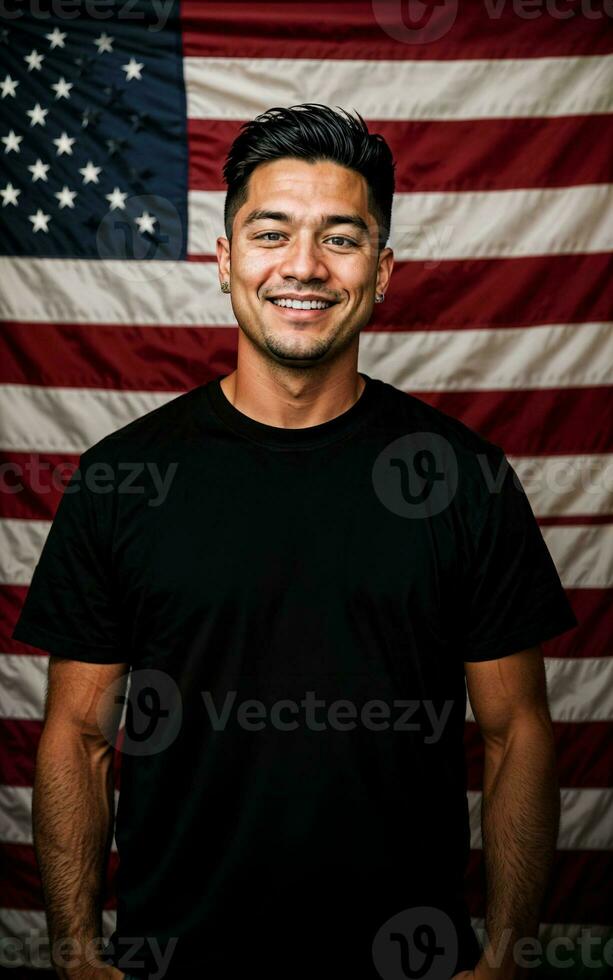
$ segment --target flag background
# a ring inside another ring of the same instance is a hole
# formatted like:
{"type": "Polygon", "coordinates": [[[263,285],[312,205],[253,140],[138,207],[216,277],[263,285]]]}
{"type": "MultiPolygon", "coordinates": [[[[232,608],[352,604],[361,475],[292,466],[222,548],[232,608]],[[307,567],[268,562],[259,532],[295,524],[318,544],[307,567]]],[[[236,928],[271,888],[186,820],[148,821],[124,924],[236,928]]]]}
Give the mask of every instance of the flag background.
{"type": "MultiPolygon", "coordinates": [[[[382,2],[194,3],[171,6],[163,25],[147,6],[114,5],[111,19],[100,20],[83,4],[76,19],[27,13],[5,23],[2,52],[17,93],[3,96],[1,133],[23,135],[19,150],[0,152],[1,186],[22,189],[18,201],[0,208],[1,333],[0,423],[1,503],[0,844],[5,869],[0,914],[0,936],[22,939],[25,963],[41,967],[32,938],[45,935],[42,896],[31,837],[31,791],[37,742],[41,732],[47,654],[9,638],[63,488],[83,449],[137,416],[235,366],[237,330],[228,296],[220,295],[214,253],[216,236],[223,233],[223,159],[242,122],[273,106],[318,102],[357,111],[389,142],[398,165],[391,240],[397,258],[388,295],[361,336],[359,369],[394,384],[456,417],[503,447],[521,478],[580,624],[576,630],[544,643],[562,792],[562,818],[556,860],[543,911],[542,937],[578,937],[585,927],[602,940],[610,935],[613,903],[613,789],[611,784],[613,523],[613,436],[611,424],[613,365],[613,181],[613,22],[606,3],[541,4],[486,3],[425,5],[382,2]],[[51,141],[65,131],[76,138],[73,153],[58,154],[51,141]],[[45,124],[32,125],[25,112],[36,103],[49,109],[45,124]],[[50,86],[60,77],[73,82],[70,98],[55,98],[50,86]],[[73,209],[56,198],[65,185],[78,192],[73,209]],[[137,220],[145,213],[157,217],[153,232],[141,232],[137,220]],[[34,49],[45,56],[41,69],[30,68],[24,56],[34,49]],[[51,164],[46,179],[30,176],[38,158],[51,164]],[[39,208],[50,217],[46,232],[29,220],[39,208]],[[97,182],[79,174],[89,161],[100,167],[97,182]],[[132,60],[142,65],[140,78],[121,68],[132,60]],[[124,209],[109,201],[116,188],[126,196],[124,209]],[[56,30],[67,33],[62,46],[45,37],[56,30]],[[102,31],[114,38],[112,52],[99,42],[102,31]],[[99,111],[98,125],[83,125],[83,116],[99,111]]],[[[469,709],[466,730],[473,849],[467,885],[473,923],[480,929],[485,911],[479,815],[483,757],[481,738],[469,709]]],[[[104,910],[105,935],[113,931],[116,854],[113,842],[104,910]]],[[[575,947],[558,955],[578,959],[573,976],[605,977],[607,968],[585,970],[575,947]]]]}

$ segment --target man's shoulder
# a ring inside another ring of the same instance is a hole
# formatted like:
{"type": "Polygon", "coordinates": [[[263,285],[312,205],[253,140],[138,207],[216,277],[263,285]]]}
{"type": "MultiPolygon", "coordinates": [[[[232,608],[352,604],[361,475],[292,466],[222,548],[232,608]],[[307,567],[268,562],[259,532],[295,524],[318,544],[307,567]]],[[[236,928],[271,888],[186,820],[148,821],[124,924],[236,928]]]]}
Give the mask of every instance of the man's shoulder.
{"type": "Polygon", "coordinates": [[[128,458],[135,460],[142,458],[143,454],[163,454],[168,448],[175,452],[179,450],[182,439],[189,438],[197,429],[197,415],[198,403],[202,396],[202,385],[168,398],[161,404],[108,433],[81,453],[82,465],[97,462],[112,462],[128,458]]]}
{"type": "Polygon", "coordinates": [[[433,444],[440,440],[442,446],[444,440],[458,456],[458,460],[467,463],[471,460],[478,460],[481,455],[491,459],[499,458],[504,455],[504,449],[458,418],[431,404],[420,397],[383,382],[388,423],[392,423],[395,429],[411,434],[422,433],[424,437],[433,436],[433,444]]]}

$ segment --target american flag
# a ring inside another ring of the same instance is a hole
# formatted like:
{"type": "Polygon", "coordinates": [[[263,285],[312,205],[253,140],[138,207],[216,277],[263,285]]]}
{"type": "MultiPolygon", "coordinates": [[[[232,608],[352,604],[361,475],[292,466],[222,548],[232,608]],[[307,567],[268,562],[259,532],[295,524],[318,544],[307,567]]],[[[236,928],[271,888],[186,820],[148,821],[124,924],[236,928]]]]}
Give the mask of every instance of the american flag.
{"type": "MultiPolygon", "coordinates": [[[[613,272],[612,249],[613,22],[607,2],[521,4],[496,0],[417,2],[195,2],[93,4],[17,5],[1,24],[0,266],[2,270],[1,501],[2,649],[0,655],[1,843],[5,875],[0,911],[0,935],[22,941],[13,962],[41,968],[45,961],[34,940],[46,936],[42,893],[31,840],[31,786],[42,717],[48,656],[10,637],[62,491],[87,446],[180,393],[235,368],[237,329],[229,299],[219,292],[214,239],[223,232],[223,160],[242,122],[271,107],[315,102],[357,111],[393,148],[397,181],[391,237],[396,263],[388,295],[361,336],[359,368],[441,408],[504,448],[525,488],[580,626],[543,644],[562,787],[562,817],[556,860],[543,911],[542,937],[609,936],[613,903],[613,791],[611,783],[613,523],[613,436],[611,422],[613,272]]],[[[473,845],[467,886],[473,925],[483,927],[485,896],[479,821],[483,758],[482,742],[469,707],[465,729],[473,845]]],[[[104,915],[105,935],[114,928],[116,850],[113,842],[104,915]]]]}

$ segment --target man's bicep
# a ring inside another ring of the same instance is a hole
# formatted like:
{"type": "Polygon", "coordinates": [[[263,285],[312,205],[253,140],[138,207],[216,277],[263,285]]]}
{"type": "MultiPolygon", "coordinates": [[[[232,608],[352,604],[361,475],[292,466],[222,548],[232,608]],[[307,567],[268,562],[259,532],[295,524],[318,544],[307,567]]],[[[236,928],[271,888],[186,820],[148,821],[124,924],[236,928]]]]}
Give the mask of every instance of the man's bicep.
{"type": "Polygon", "coordinates": [[[515,725],[532,720],[550,721],[544,658],[540,644],[500,658],[464,664],[469,701],[481,733],[486,742],[504,742],[515,725]]]}

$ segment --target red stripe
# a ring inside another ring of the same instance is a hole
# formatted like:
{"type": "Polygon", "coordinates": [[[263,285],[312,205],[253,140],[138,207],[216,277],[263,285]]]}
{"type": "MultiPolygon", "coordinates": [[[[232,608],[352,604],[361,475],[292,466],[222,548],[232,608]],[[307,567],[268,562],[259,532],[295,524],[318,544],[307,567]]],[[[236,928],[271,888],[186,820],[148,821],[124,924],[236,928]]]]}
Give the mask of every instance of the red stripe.
{"type": "MultiPolygon", "coordinates": [[[[542,922],[601,924],[609,924],[608,909],[613,908],[613,857],[609,852],[595,851],[557,851],[555,858],[540,918],[542,922]]],[[[485,897],[485,882],[482,850],[475,850],[471,853],[466,881],[470,915],[480,918],[484,917],[486,908],[485,897]]]]}
{"type": "MultiPolygon", "coordinates": [[[[567,117],[441,121],[381,121],[367,120],[369,131],[383,135],[389,145],[396,161],[396,192],[494,190],[537,187],[558,187],[609,182],[613,179],[613,115],[603,114],[567,117]]],[[[227,152],[243,121],[191,119],[188,125],[189,149],[189,186],[191,190],[226,191],[222,169],[227,152]]]]}
{"type": "MultiPolygon", "coordinates": [[[[578,626],[562,635],[543,642],[543,651],[546,656],[575,658],[590,657],[606,657],[611,655],[610,637],[613,633],[613,608],[611,588],[566,588],[565,592],[578,620],[578,626]]],[[[25,653],[33,655],[41,655],[40,649],[10,638],[27,592],[27,586],[15,585],[1,585],[0,590],[0,648],[9,653],[25,653]]]]}
{"type": "Polygon", "coordinates": [[[611,428],[608,420],[613,391],[610,386],[593,387],[514,390],[411,392],[414,396],[456,418],[505,450],[508,455],[585,454],[611,452],[613,448],[611,428]]]}
{"type": "MultiPolygon", "coordinates": [[[[611,784],[611,772],[607,754],[611,743],[612,727],[611,722],[553,722],[560,785],[567,788],[608,788],[611,784]]],[[[18,787],[33,787],[36,754],[43,724],[41,720],[11,719],[0,719],[0,739],[7,750],[0,755],[0,784],[18,787]]],[[[483,742],[477,723],[468,721],[465,726],[464,743],[467,766],[467,786],[469,790],[480,791],[483,785],[483,742]]],[[[124,730],[122,728],[118,736],[118,747],[114,755],[114,787],[119,791],[121,783],[120,778],[121,757],[120,746],[124,730]]]]}
{"type": "MultiPolygon", "coordinates": [[[[381,28],[374,10],[391,10],[390,20],[402,29],[401,13],[408,6],[399,2],[373,4],[364,0],[331,3],[326,0],[312,0],[308,4],[297,0],[282,4],[267,2],[210,2],[206,0],[184,0],[181,9],[185,55],[202,57],[380,59],[409,60],[435,59],[520,58],[606,53],[613,50],[613,37],[603,0],[591,0],[592,17],[583,15],[583,7],[572,1],[540,5],[541,16],[535,16],[532,4],[529,17],[523,16],[525,7],[509,2],[428,4],[428,22],[419,36],[420,43],[407,43],[402,33],[399,41],[381,28]]],[[[404,23],[407,27],[411,24],[405,11],[404,23]]]]}
{"type": "MultiPolygon", "coordinates": [[[[384,303],[374,307],[369,330],[399,330],[465,329],[609,321],[613,307],[613,252],[589,254],[548,255],[517,258],[404,261],[395,263],[390,286],[384,303]]],[[[189,261],[214,262],[214,256],[188,255],[189,261]]]]}
{"type": "MultiPolygon", "coordinates": [[[[609,722],[553,722],[560,786],[567,788],[609,788],[611,784],[611,770],[609,758],[609,751],[613,730],[613,725],[609,722]]],[[[469,790],[481,791],[483,784],[484,744],[476,722],[466,721],[464,743],[467,765],[467,785],[469,790]]]]}
{"type": "MultiPolygon", "coordinates": [[[[1,718],[0,723],[0,740],[5,749],[0,755],[0,785],[31,788],[34,783],[36,756],[43,726],[42,720],[34,720],[1,718]]],[[[121,784],[121,748],[125,729],[121,728],[118,734],[116,750],[113,754],[114,789],[119,791],[121,784]]]]}

